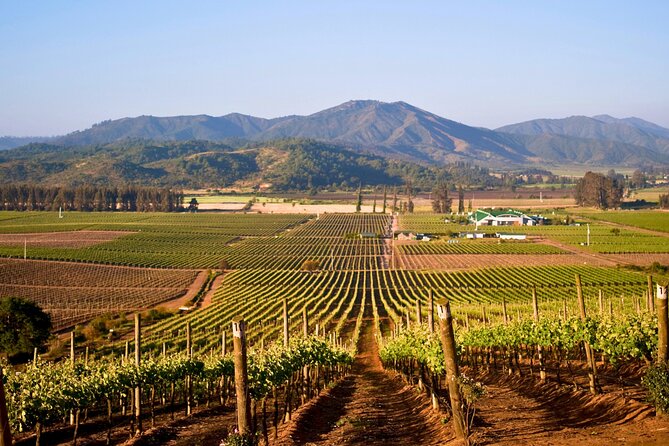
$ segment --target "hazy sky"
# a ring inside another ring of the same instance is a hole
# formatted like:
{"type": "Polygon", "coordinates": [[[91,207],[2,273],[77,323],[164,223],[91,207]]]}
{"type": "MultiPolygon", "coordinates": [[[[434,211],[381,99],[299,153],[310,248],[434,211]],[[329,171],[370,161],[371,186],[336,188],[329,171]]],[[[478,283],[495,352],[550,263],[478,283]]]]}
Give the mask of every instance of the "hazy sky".
{"type": "Polygon", "coordinates": [[[209,1],[74,1],[0,0],[0,135],[53,135],[86,128],[101,120],[140,115],[223,114],[238,112],[269,118],[290,114],[309,114],[352,99],[402,100],[447,118],[477,126],[493,127],[534,118],[607,113],[617,117],[638,116],[669,128],[669,2],[665,1],[417,1],[209,1]]]}

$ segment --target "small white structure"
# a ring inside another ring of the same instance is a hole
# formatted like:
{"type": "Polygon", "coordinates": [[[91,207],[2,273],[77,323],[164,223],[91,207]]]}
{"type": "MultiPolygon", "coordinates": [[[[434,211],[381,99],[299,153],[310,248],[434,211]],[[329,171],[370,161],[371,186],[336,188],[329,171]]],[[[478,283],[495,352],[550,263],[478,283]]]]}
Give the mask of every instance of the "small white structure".
{"type": "Polygon", "coordinates": [[[524,234],[501,233],[500,233],[495,234],[499,239],[506,240],[526,240],[528,237],[524,234]]]}

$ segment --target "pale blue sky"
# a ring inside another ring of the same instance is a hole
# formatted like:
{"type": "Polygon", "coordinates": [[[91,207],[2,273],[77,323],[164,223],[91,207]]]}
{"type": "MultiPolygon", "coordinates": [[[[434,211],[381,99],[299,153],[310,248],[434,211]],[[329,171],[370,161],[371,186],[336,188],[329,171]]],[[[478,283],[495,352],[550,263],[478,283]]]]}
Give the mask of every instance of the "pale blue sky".
{"type": "Polygon", "coordinates": [[[534,118],[607,113],[618,117],[639,116],[669,128],[669,2],[663,1],[403,1],[138,1],[46,1],[0,0],[0,135],[54,135],[85,128],[101,120],[140,115],[210,114],[216,116],[236,112],[265,117],[312,113],[351,99],[403,100],[424,109],[470,125],[493,127],[534,118]]]}

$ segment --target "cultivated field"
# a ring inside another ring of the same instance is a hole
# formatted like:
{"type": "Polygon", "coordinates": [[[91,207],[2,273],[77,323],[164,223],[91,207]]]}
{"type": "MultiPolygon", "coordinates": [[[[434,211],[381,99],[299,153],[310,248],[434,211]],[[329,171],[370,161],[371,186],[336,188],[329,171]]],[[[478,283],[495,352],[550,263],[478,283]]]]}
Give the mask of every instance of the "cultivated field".
{"type": "Polygon", "coordinates": [[[192,270],[173,270],[122,267],[61,262],[51,262],[27,260],[0,259],[0,296],[13,296],[27,298],[37,303],[46,311],[51,314],[54,330],[60,330],[85,321],[102,314],[130,313],[149,309],[161,303],[184,295],[199,272],[192,270]]]}
{"type": "MultiPolygon", "coordinates": [[[[382,214],[68,214],[62,219],[47,213],[0,213],[0,233],[14,241],[0,247],[0,267],[0,295],[21,294],[47,307],[61,328],[106,312],[133,312],[184,294],[204,268],[217,268],[224,259],[228,268],[203,306],[143,327],[141,375],[144,403],[167,414],[180,407],[200,406],[202,420],[178,428],[167,418],[158,421],[185,438],[196,438],[202,444],[219,445],[223,432],[211,426],[233,422],[231,355],[230,320],[243,314],[250,350],[250,386],[257,410],[259,435],[269,444],[300,444],[310,441],[334,446],[342,438],[365,438],[365,444],[384,444],[383,426],[392,420],[400,437],[410,439],[419,425],[426,443],[449,444],[449,426],[440,422],[446,415],[443,358],[437,337],[428,333],[429,298],[450,300],[463,371],[486,384],[489,394],[477,402],[481,418],[473,424],[474,438],[493,443],[512,423],[512,412],[533,414],[544,392],[588,422],[587,429],[616,437],[613,423],[625,422],[629,428],[642,433],[652,412],[640,381],[647,357],[656,346],[657,336],[647,297],[647,275],[614,265],[666,260],[669,255],[668,237],[627,227],[611,233],[612,225],[591,221],[591,245],[586,247],[586,226],[505,227],[503,231],[529,234],[527,241],[449,239],[451,233],[474,230],[430,214],[394,217],[382,214]],[[591,339],[604,397],[590,397],[580,390],[588,387],[588,364],[582,350],[582,339],[591,339]],[[441,240],[392,242],[392,227],[442,235],[441,240]],[[37,240],[72,240],[72,245],[40,246],[37,240]],[[591,322],[580,322],[579,292],[591,322]],[[545,384],[536,379],[540,360],[548,372],[545,384]],[[300,271],[305,260],[317,260],[317,271],[300,271]],[[122,236],[104,241],[89,234],[97,232],[122,236]],[[290,344],[283,346],[285,305],[290,344]],[[77,234],[99,243],[79,246],[77,234]],[[422,384],[422,393],[398,383],[422,384]],[[29,237],[34,243],[27,242],[27,262],[19,258],[29,237]],[[518,405],[513,411],[499,409],[497,404],[518,405]],[[310,431],[314,419],[328,420],[310,431]],[[303,331],[320,336],[303,339],[303,331]],[[204,404],[221,408],[209,413],[204,404]],[[440,409],[430,409],[430,396],[440,409]],[[540,344],[546,356],[536,356],[540,344]],[[388,406],[381,414],[371,409],[388,406]],[[67,259],[61,262],[29,259],[67,259]]],[[[28,433],[38,421],[52,430],[46,444],[59,444],[57,421],[75,407],[70,400],[56,398],[60,389],[90,387],[75,408],[106,414],[106,397],[118,426],[109,435],[120,443],[130,421],[125,388],[136,368],[124,357],[134,344],[123,339],[93,343],[85,381],[66,365],[44,365],[12,377],[10,388],[19,388],[39,374],[54,381],[43,389],[55,419],[29,404],[29,398],[9,392],[12,407],[24,407],[32,417],[12,421],[28,433]],[[101,393],[102,376],[112,386],[108,397],[101,393]]],[[[559,412],[544,415],[550,424],[574,426],[574,432],[560,432],[563,444],[575,441],[585,432],[559,412]]],[[[100,418],[90,428],[91,438],[105,435],[108,423],[100,418]]],[[[531,444],[547,432],[545,424],[527,420],[537,432],[527,437],[531,444]]]]}

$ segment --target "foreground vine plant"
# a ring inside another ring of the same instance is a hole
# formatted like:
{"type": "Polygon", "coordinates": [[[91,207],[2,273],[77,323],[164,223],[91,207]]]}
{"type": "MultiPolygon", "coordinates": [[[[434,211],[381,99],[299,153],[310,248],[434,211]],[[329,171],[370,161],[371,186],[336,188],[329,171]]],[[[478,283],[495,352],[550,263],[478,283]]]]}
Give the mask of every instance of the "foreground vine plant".
{"type": "MultiPolygon", "coordinates": [[[[38,361],[27,365],[24,371],[16,372],[3,363],[4,379],[11,427],[16,432],[36,431],[38,445],[42,429],[49,424],[61,420],[70,412],[78,413],[98,406],[100,402],[106,402],[108,423],[111,430],[112,410],[113,405],[130,397],[132,388],[140,387],[150,395],[151,415],[153,420],[153,404],[156,393],[173,408],[176,390],[183,389],[184,380],[190,376],[203,394],[216,386],[223,393],[223,380],[234,376],[233,360],[231,355],[190,359],[185,355],[171,355],[143,359],[140,366],[118,360],[103,360],[72,364],[68,362],[55,363],[38,361]]],[[[265,350],[252,352],[249,357],[249,377],[251,396],[257,400],[267,397],[274,389],[287,383],[306,366],[331,367],[347,366],[352,364],[354,352],[331,344],[320,338],[311,336],[306,338],[294,338],[287,347],[275,344],[265,350]]]]}

